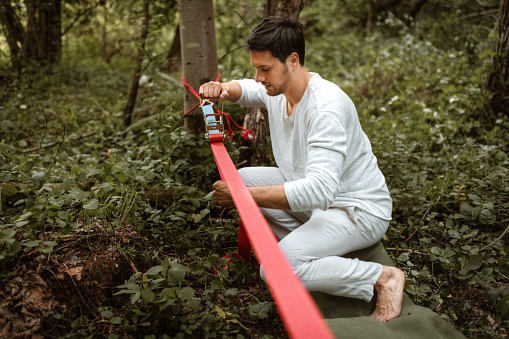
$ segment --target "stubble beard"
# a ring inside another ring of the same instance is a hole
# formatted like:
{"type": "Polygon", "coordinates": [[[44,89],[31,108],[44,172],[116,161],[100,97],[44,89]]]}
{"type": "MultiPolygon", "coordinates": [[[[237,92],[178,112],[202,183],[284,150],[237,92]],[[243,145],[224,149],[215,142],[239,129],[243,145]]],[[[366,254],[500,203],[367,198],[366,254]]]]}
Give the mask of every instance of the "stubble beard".
{"type": "Polygon", "coordinates": [[[288,75],[288,67],[285,63],[283,73],[283,82],[278,86],[276,87],[270,86],[275,90],[271,92],[267,89],[267,95],[272,96],[277,96],[283,94],[287,91],[289,85],[290,79],[288,75]]]}

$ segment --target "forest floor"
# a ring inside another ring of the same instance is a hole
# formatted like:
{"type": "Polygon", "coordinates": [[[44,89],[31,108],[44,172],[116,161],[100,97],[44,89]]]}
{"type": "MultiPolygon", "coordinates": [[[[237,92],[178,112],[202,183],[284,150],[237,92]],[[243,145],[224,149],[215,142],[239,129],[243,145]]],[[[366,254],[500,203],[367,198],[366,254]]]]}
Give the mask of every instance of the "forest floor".
{"type": "MultiPolygon", "coordinates": [[[[132,274],[139,272],[135,264],[121,249],[122,245],[137,243],[141,247],[151,247],[155,239],[140,236],[135,230],[127,228],[119,229],[112,235],[97,225],[96,231],[89,232],[84,230],[68,237],[63,236],[49,257],[37,251],[31,251],[20,256],[15,265],[6,268],[13,270],[9,280],[0,289],[0,338],[47,338],[80,337],[85,331],[73,336],[68,334],[82,326],[75,319],[81,319],[87,327],[92,323],[94,336],[107,337],[111,334],[124,333],[121,338],[137,338],[136,334],[126,334],[122,329],[122,324],[107,319],[98,312],[105,304],[119,311],[130,307],[124,296],[115,296],[116,287],[127,281],[132,274]],[[84,321],[83,314],[89,321],[84,321]]],[[[240,316],[237,321],[243,325],[242,334],[248,338],[260,338],[269,336],[286,339],[287,335],[276,311],[271,311],[271,318],[257,319],[250,316],[240,316]]],[[[265,284],[260,278],[240,287],[236,302],[240,306],[252,295],[258,294],[266,289],[265,284]]],[[[218,304],[223,297],[220,292],[213,296],[218,304]]],[[[168,336],[176,330],[168,328],[168,336]]],[[[174,252],[174,258],[179,256],[174,252]]]]}

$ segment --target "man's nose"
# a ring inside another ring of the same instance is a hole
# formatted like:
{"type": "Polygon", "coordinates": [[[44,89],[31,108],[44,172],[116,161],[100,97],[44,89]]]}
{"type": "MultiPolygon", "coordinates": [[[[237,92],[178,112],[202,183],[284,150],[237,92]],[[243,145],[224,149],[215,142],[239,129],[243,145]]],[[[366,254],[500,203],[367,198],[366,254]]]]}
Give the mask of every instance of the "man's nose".
{"type": "Polygon", "coordinates": [[[256,71],[255,81],[259,82],[263,82],[264,81],[264,77],[261,75],[259,71],[256,71]]]}

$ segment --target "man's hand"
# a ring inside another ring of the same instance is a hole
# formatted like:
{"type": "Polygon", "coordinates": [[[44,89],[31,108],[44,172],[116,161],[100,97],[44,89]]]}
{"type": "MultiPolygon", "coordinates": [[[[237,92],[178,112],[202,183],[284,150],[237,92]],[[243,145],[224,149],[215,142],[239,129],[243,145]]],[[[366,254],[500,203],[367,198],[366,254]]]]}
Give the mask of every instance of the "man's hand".
{"type": "Polygon", "coordinates": [[[221,180],[217,181],[213,184],[214,190],[213,195],[219,205],[223,207],[235,207],[234,203],[227,185],[226,183],[221,180]]]}
{"type": "Polygon", "coordinates": [[[200,86],[199,93],[200,96],[205,99],[227,99],[229,96],[229,92],[228,92],[225,87],[224,89],[222,83],[212,81],[200,86]]]}
{"type": "Polygon", "coordinates": [[[231,102],[237,102],[240,98],[242,94],[242,89],[239,83],[235,81],[232,81],[223,83],[211,81],[200,86],[199,93],[200,96],[205,99],[225,99],[231,102]]]}

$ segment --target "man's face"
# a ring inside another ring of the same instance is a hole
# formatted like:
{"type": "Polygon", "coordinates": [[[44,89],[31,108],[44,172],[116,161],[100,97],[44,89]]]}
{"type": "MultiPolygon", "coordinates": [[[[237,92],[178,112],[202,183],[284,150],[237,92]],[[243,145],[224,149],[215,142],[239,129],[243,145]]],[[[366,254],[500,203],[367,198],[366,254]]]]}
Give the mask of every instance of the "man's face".
{"type": "Polygon", "coordinates": [[[274,57],[270,51],[258,52],[260,51],[251,51],[251,62],[256,70],[256,75],[255,80],[265,86],[267,94],[270,96],[277,96],[286,92],[291,78],[287,65],[281,62],[278,58],[274,57]]]}

